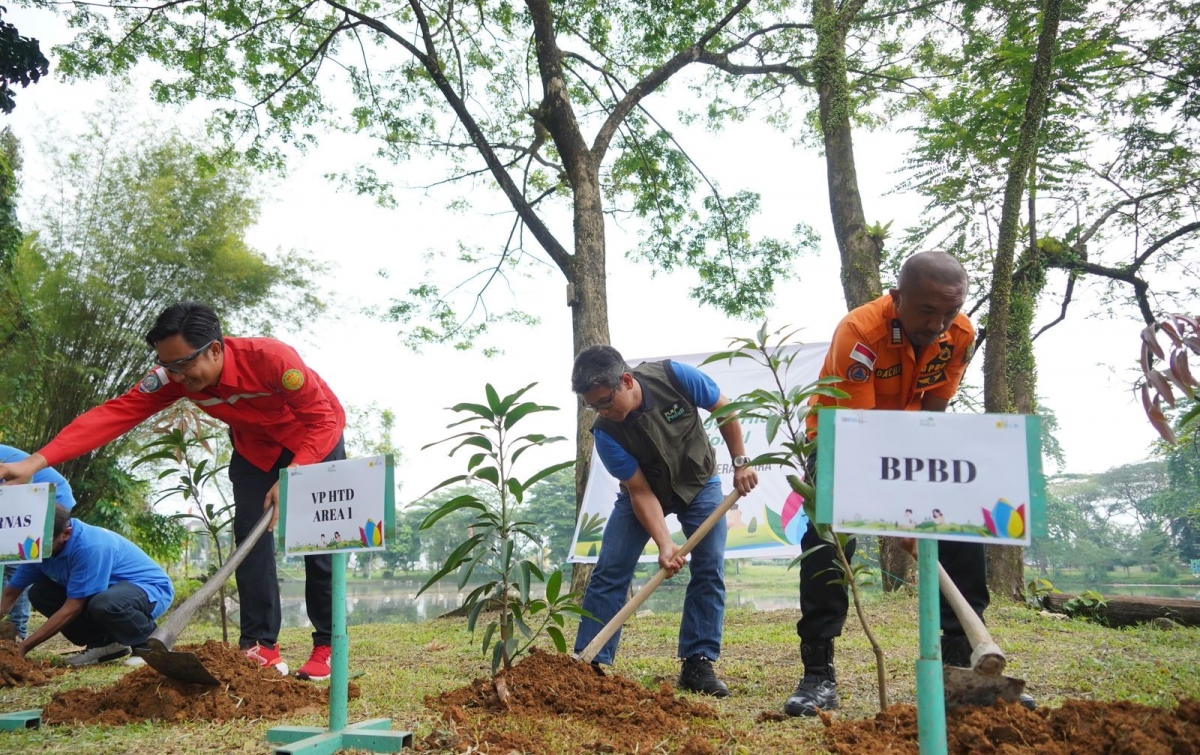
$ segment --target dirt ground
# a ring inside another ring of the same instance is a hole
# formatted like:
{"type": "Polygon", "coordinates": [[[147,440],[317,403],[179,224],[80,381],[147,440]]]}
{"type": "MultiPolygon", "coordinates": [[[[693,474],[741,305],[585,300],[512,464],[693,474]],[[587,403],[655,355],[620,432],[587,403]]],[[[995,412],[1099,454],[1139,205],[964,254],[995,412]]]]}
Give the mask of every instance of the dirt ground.
{"type": "MultiPolygon", "coordinates": [[[[1180,700],[1176,709],[1161,709],[1125,702],[1068,701],[1058,708],[1029,711],[1016,704],[999,704],[989,708],[958,708],[947,712],[947,738],[949,755],[1141,755],[1200,755],[1200,700],[1180,700]]],[[[885,752],[901,755],[918,755],[916,708],[901,704],[867,721],[827,722],[826,738],[830,751],[839,755],[885,752]]]]}
{"type": "Polygon", "coordinates": [[[503,676],[511,696],[507,708],[501,703],[490,679],[477,679],[469,685],[425,700],[428,707],[441,714],[449,729],[435,731],[417,749],[461,751],[467,744],[483,751],[506,753],[512,750],[524,753],[556,752],[547,738],[548,730],[565,719],[584,720],[604,737],[579,743],[580,752],[625,753],[650,752],[663,741],[691,731],[692,755],[714,752],[704,734],[715,734],[704,723],[717,720],[717,713],[711,706],[676,696],[670,684],[663,683],[656,692],[625,676],[601,676],[588,665],[564,655],[537,651],[517,663],[503,676]],[[527,719],[528,726],[513,726],[514,719],[527,719]]]}
{"type": "Polygon", "coordinates": [[[52,677],[63,672],[62,669],[51,668],[47,661],[34,663],[21,658],[17,651],[15,643],[9,640],[0,640],[0,687],[36,686],[48,683],[52,677]]]}
{"type": "MultiPolygon", "coordinates": [[[[117,725],[146,721],[202,721],[221,722],[233,719],[276,719],[296,714],[325,710],[329,687],[282,676],[275,669],[265,669],[248,660],[238,649],[217,641],[209,641],[199,646],[180,646],[176,649],[195,652],[207,669],[223,683],[217,686],[189,684],[166,678],[147,665],[130,672],[110,686],[97,689],[78,688],[54,695],[42,714],[47,724],[94,723],[117,725]]],[[[357,687],[351,684],[350,697],[356,697],[357,687]]]]}
{"type": "MultiPolygon", "coordinates": [[[[478,679],[467,686],[426,699],[426,705],[441,716],[446,725],[417,744],[417,750],[507,753],[670,753],[680,755],[710,755],[729,750],[730,730],[720,724],[716,709],[688,697],[677,697],[669,683],[662,683],[656,692],[620,675],[602,676],[566,655],[535,652],[503,675],[511,697],[505,708],[489,679],[478,679]],[[602,735],[569,740],[569,750],[564,748],[563,730],[603,732],[602,735]]],[[[952,709],[947,716],[949,755],[1200,755],[1200,701],[1181,700],[1174,710],[1121,702],[1068,701],[1061,707],[1029,711],[1017,705],[952,709]]],[[[912,705],[898,705],[870,720],[825,720],[825,739],[829,752],[839,755],[919,755],[916,710],[912,705]]],[[[766,712],[757,719],[760,725],[785,720],[781,714],[766,712]]],[[[747,731],[738,744],[754,752],[753,734],[747,731]]]]}

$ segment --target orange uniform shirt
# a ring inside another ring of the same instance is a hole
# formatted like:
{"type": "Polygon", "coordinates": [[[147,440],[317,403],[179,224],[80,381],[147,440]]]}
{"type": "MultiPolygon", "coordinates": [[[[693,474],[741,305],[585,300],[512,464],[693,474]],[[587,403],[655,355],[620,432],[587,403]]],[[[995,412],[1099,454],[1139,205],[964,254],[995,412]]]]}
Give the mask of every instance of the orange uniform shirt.
{"type": "Polygon", "coordinates": [[[223,367],[217,384],[197,393],[187,392],[180,383],[169,382],[165,369],[157,366],[127,393],[103,403],[76,418],[39,452],[52,467],[111,442],[163,409],[186,397],[206,413],[230,426],[235,449],[254,466],[267,472],[286,448],[294,453],[294,463],[304,465],[319,462],[333,450],[342,434],[346,421],[342,405],[321,377],[308,367],[293,348],[275,339],[226,337],[223,367]]]}
{"type": "MultiPolygon", "coordinates": [[[[937,341],[916,350],[901,328],[891,296],[886,294],[849,312],[837,326],[819,377],[837,376],[844,380],[834,386],[850,394],[845,400],[815,395],[809,404],[838,405],[857,409],[920,410],[923,396],[929,395],[950,400],[956,392],[973,353],[975,333],[969,318],[961,311],[937,341]]],[[[817,412],[810,412],[806,420],[810,434],[816,431],[817,412]]]]}

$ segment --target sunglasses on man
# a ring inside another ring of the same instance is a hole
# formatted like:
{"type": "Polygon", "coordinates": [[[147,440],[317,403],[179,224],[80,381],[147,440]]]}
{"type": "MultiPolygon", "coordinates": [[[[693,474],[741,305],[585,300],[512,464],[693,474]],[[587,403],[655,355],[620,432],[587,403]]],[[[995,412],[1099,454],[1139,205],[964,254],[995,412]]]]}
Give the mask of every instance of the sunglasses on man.
{"type": "Polygon", "coordinates": [[[213,339],[195,351],[183,358],[167,362],[156,359],[157,364],[170,372],[178,374],[182,372],[217,340],[213,339]]]}

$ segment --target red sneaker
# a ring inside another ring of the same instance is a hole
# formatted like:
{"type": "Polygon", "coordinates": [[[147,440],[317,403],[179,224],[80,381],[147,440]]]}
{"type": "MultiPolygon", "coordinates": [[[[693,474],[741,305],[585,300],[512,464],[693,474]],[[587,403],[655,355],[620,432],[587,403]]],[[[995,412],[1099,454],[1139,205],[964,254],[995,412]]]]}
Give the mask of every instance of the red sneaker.
{"type": "Polygon", "coordinates": [[[245,651],[245,656],[250,659],[256,662],[263,667],[274,667],[278,670],[280,674],[286,676],[289,670],[288,665],[283,660],[278,649],[278,645],[270,646],[261,644],[257,644],[245,651]]]}
{"type": "Polygon", "coordinates": [[[296,676],[303,680],[321,681],[329,678],[331,674],[331,668],[330,664],[331,646],[315,646],[308,661],[297,670],[296,676]]]}

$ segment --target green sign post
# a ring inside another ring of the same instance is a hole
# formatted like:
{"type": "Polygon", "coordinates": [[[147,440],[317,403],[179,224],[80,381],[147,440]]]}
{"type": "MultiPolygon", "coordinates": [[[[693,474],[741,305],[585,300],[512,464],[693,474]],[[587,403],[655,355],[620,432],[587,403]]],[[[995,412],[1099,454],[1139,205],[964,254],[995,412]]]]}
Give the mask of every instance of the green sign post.
{"type": "MultiPolygon", "coordinates": [[[[332,511],[352,511],[345,521],[383,522],[382,537],[374,537],[370,526],[361,530],[362,550],[381,550],[386,547],[386,538],[394,536],[394,462],[391,455],[372,459],[357,459],[282,470],[280,491],[281,513],[278,530],[286,550],[292,555],[288,543],[295,540],[296,526],[290,542],[287,533],[287,517],[291,515],[306,524],[320,518],[333,516],[332,511]],[[384,490],[364,489],[365,484],[375,489],[381,480],[384,490]]],[[[275,749],[276,755],[329,755],[343,749],[356,749],[374,752],[397,752],[412,745],[412,733],[405,731],[391,731],[391,719],[372,719],[348,725],[349,639],[346,624],[345,586],[347,554],[340,544],[326,543],[332,551],[332,625],[329,727],[280,726],[270,729],[266,735],[269,743],[286,745],[275,749]]],[[[304,536],[291,545],[306,543],[304,536]]]]}

